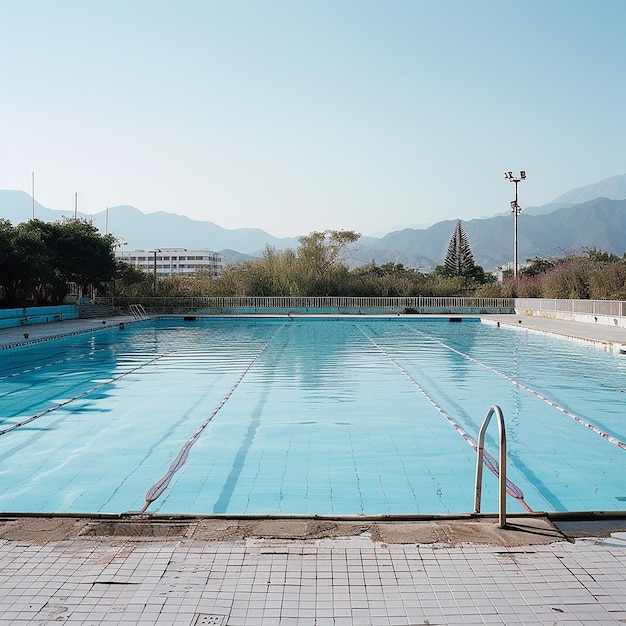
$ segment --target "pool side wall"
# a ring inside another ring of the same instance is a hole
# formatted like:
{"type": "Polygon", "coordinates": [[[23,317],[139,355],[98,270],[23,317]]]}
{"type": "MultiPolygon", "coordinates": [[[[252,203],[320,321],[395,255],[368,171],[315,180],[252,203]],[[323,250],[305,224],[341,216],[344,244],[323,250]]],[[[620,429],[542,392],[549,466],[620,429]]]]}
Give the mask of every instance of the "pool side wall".
{"type": "Polygon", "coordinates": [[[79,309],[77,305],[60,305],[58,306],[28,307],[9,309],[0,309],[0,328],[7,328],[24,326],[79,318],[79,309]]]}

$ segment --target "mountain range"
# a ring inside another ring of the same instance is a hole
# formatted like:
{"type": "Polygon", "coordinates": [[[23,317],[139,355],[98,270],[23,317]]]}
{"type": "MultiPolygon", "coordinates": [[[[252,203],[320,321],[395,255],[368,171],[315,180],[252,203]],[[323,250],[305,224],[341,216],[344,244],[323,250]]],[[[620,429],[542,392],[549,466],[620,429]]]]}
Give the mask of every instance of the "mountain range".
{"type": "MultiPolygon", "coordinates": [[[[556,257],[588,247],[614,253],[620,256],[626,251],[626,174],[569,191],[544,206],[525,209],[518,219],[518,256],[520,263],[531,257],[556,257]]],[[[89,219],[103,232],[112,233],[124,243],[126,250],[166,248],[208,249],[221,252],[225,264],[255,258],[269,245],[278,250],[298,247],[298,238],[277,238],[259,228],[225,229],[212,222],[193,220],[185,216],[161,211],[147,214],[131,206],[121,205],[93,215],[77,214],[81,218],[89,219]]],[[[389,233],[382,237],[362,237],[350,250],[349,263],[354,267],[374,261],[379,264],[393,262],[427,271],[443,262],[456,220],[445,220],[423,229],[406,228],[389,233]]],[[[476,262],[488,271],[512,262],[514,218],[512,213],[463,221],[476,262]]],[[[45,221],[55,221],[75,214],[47,208],[36,202],[25,192],[0,189],[0,216],[15,224],[26,221],[34,216],[45,221]]]]}

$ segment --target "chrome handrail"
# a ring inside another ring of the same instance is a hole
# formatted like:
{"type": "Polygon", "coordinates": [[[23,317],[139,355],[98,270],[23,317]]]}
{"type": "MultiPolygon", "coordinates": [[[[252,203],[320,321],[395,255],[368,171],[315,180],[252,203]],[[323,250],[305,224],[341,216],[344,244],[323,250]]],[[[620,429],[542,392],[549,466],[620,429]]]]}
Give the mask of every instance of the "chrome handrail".
{"type": "Polygon", "coordinates": [[[477,450],[477,458],[475,492],[475,502],[474,513],[480,513],[481,503],[482,481],[482,476],[484,460],[484,443],[485,433],[492,416],[495,412],[498,418],[499,436],[499,468],[498,472],[499,482],[499,524],[500,528],[506,528],[506,435],[504,419],[502,412],[499,406],[493,405],[488,411],[484,419],[478,435],[477,450]]]}
{"type": "Polygon", "coordinates": [[[147,319],[148,316],[142,304],[129,304],[129,310],[133,317],[138,320],[147,319]]]}

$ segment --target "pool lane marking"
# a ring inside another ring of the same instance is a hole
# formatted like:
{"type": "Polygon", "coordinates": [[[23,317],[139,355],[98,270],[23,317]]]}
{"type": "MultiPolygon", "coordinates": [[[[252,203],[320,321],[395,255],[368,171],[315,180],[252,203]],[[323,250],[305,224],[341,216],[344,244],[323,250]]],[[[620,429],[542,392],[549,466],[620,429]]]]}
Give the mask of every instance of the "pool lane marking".
{"type": "Polygon", "coordinates": [[[626,450],[626,443],[604,431],[594,424],[573,413],[542,394],[521,382],[494,368],[448,345],[442,341],[423,332],[415,329],[410,329],[414,332],[421,335],[472,362],[498,375],[512,383],[515,386],[528,392],[592,431],[622,449],[626,450]]]}
{"type": "Polygon", "coordinates": [[[164,475],[147,490],[145,497],[145,503],[139,514],[143,514],[152,503],[160,497],[167,488],[174,475],[185,463],[188,457],[190,449],[200,436],[206,427],[231,397],[240,384],[262,354],[285,325],[283,323],[260,349],[241,373],[238,379],[212,412],[193,434],[184,444],[164,475]]]}
{"type": "MultiPolygon", "coordinates": [[[[381,352],[390,360],[393,364],[418,390],[432,405],[455,429],[472,448],[477,452],[479,447],[476,442],[428,393],[410,374],[404,367],[400,364],[371,337],[367,335],[363,329],[359,328],[366,338],[381,352]]],[[[506,478],[506,490],[509,495],[519,501],[528,512],[532,512],[532,510],[525,501],[523,491],[510,479],[506,478]]],[[[485,450],[484,453],[484,465],[497,477],[499,477],[499,469],[497,460],[485,450]]]]}
{"type": "Polygon", "coordinates": [[[48,367],[57,365],[68,362],[70,361],[92,356],[96,353],[108,349],[107,347],[94,350],[90,350],[90,352],[78,355],[74,355],[55,361],[50,361],[25,369],[24,369],[0,376],[0,381],[7,380],[24,374],[28,374],[48,367]]]}
{"type": "Polygon", "coordinates": [[[22,421],[4,429],[0,430],[0,436],[12,431],[52,412],[67,405],[72,402],[78,399],[101,389],[119,380],[124,377],[129,375],[144,367],[149,365],[163,358],[166,355],[158,355],[158,356],[130,370],[112,378],[109,380],[94,387],[84,391],[76,395],[71,398],[58,403],[22,421]]]}

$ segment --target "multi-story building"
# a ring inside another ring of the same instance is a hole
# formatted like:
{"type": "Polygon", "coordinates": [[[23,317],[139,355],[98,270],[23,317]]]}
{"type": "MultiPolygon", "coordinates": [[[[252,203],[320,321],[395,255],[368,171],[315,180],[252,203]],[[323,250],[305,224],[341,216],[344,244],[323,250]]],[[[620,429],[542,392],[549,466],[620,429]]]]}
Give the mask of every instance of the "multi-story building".
{"type": "Polygon", "coordinates": [[[222,259],[219,253],[207,250],[189,250],[182,248],[162,248],[153,250],[115,251],[116,259],[131,265],[154,273],[157,277],[162,278],[176,274],[192,274],[197,270],[205,270],[215,277],[220,277],[222,268],[222,259]]]}

